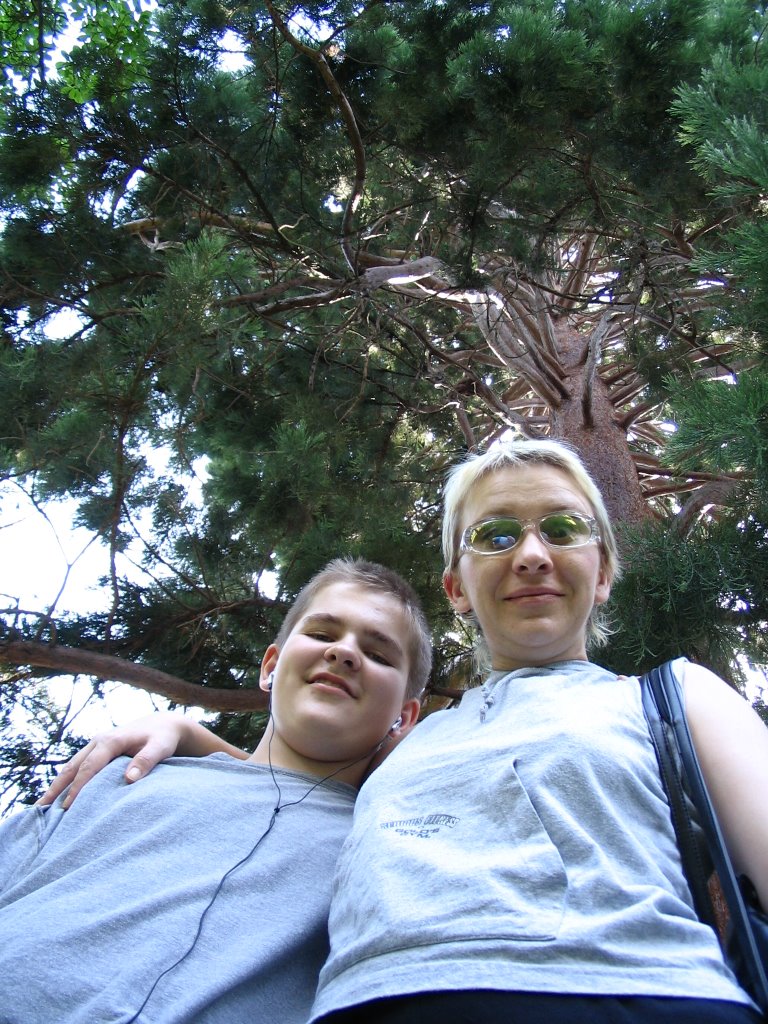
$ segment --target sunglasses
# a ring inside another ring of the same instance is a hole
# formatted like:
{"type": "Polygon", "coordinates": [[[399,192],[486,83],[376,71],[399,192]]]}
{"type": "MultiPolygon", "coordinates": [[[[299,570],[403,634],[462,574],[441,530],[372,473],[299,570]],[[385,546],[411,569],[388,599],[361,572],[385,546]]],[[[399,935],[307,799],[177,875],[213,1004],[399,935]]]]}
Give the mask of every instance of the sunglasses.
{"type": "Polygon", "coordinates": [[[497,517],[484,520],[466,527],[461,537],[459,553],[470,552],[482,555],[504,554],[512,550],[519,542],[526,530],[533,529],[544,544],[553,549],[579,547],[601,539],[595,519],[577,512],[564,511],[549,514],[534,520],[522,521],[514,517],[497,517]]]}

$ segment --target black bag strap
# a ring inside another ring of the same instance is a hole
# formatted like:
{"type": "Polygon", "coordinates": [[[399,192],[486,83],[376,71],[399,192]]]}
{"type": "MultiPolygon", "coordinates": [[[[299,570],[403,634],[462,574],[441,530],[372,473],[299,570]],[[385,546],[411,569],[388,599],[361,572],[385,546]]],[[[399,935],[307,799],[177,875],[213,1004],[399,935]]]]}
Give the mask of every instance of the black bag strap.
{"type": "Polygon", "coordinates": [[[763,1007],[768,1006],[768,980],[758,951],[742,894],[703,778],[686,719],[682,690],[670,661],[640,677],[643,706],[659,763],[661,777],[667,792],[684,870],[699,918],[715,927],[714,914],[707,886],[709,872],[696,839],[696,830],[690,812],[691,801],[707,841],[707,847],[730,913],[733,939],[737,943],[755,989],[752,993],[763,1007]]]}
{"type": "Polygon", "coordinates": [[[661,778],[669,800],[671,815],[683,867],[698,918],[717,930],[714,910],[708,887],[708,881],[713,868],[704,836],[694,823],[696,812],[684,783],[685,771],[682,761],[681,748],[676,733],[668,697],[670,666],[666,663],[659,668],[655,668],[641,679],[643,707],[659,764],[661,778]]]}

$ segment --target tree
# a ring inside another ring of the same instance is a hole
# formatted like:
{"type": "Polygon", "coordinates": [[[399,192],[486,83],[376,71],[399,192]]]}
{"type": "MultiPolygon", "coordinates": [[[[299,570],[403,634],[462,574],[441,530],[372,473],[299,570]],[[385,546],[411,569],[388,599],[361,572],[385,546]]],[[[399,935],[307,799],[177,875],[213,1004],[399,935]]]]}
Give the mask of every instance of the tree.
{"type": "Polygon", "coordinates": [[[439,490],[443,472],[457,457],[509,431],[566,438],[580,450],[623,528],[627,573],[614,606],[620,629],[602,661],[628,671],[682,650],[740,683],[740,656],[764,664],[764,391],[742,385],[762,379],[762,179],[756,172],[744,188],[744,164],[765,162],[763,7],[701,0],[466,2],[441,0],[228,7],[209,1],[161,4],[126,63],[119,38],[73,50],[58,78],[39,76],[7,96],[0,153],[4,222],[0,251],[3,333],[0,409],[2,465],[39,503],[62,494],[78,498],[80,518],[111,552],[103,614],[83,616],[50,608],[26,615],[10,602],[0,643],[0,661],[44,674],[63,669],[99,674],[93,657],[124,658],[135,675],[153,669],[209,689],[258,706],[257,661],[290,597],[312,571],[343,550],[403,569],[429,602],[439,653],[436,686],[443,689],[469,639],[454,632],[439,597],[439,490]],[[712,397],[737,402],[752,429],[704,446],[689,395],[705,410],[712,397]],[[202,507],[187,500],[188,482],[205,466],[202,507]],[[64,309],[78,318],[63,338],[50,336],[64,309]],[[138,557],[146,574],[139,583],[122,568],[126,555],[138,557]],[[705,131],[709,121],[729,111],[730,135],[705,131]]]}

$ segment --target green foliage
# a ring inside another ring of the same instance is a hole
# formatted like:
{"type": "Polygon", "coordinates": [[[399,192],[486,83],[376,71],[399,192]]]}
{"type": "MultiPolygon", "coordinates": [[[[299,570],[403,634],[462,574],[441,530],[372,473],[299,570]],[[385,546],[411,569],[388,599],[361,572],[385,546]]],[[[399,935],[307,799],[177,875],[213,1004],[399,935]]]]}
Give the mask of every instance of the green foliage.
{"type": "Polygon", "coordinates": [[[740,473],[752,479],[752,486],[760,494],[768,493],[768,465],[765,460],[768,449],[768,379],[764,372],[754,371],[743,375],[729,387],[717,382],[668,380],[670,399],[679,417],[679,429],[669,439],[666,450],[668,460],[688,469],[698,466],[714,472],[723,471],[740,473]]]}
{"type": "MultiPolygon", "coordinates": [[[[111,2],[0,8],[0,52],[7,68],[0,135],[0,478],[15,478],[37,504],[67,496],[109,557],[96,612],[53,607],[19,619],[12,601],[3,619],[26,639],[56,636],[61,643],[118,655],[214,687],[255,687],[261,654],[300,585],[332,556],[355,553],[393,565],[417,586],[435,625],[439,671],[450,671],[467,645],[452,626],[440,591],[439,504],[443,472],[473,444],[486,442],[511,426],[572,432],[585,405],[573,389],[587,357],[579,349],[605,311],[612,328],[597,359],[593,412],[612,388],[609,415],[571,440],[625,443],[625,490],[641,489],[631,458],[689,486],[686,472],[743,473],[750,486],[687,537],[673,527],[674,497],[648,502],[666,525],[627,536],[628,572],[615,597],[622,626],[607,655],[626,671],[681,650],[733,676],[737,653],[763,664],[764,601],[762,593],[765,383],[755,367],[764,354],[768,312],[764,197],[766,192],[764,13],[738,0],[526,0],[308,3],[292,9],[298,47],[285,38],[262,3],[233,7],[214,0],[169,0],[154,8],[111,2]],[[466,299],[495,289],[511,330],[540,328],[546,342],[509,352],[489,341],[477,305],[466,299]],[[431,256],[446,280],[402,289],[366,287],[365,271],[431,256]],[[53,51],[70,18],[81,22],[75,46],[53,66],[53,51]],[[544,380],[532,403],[521,367],[529,357],[544,380]],[[659,417],[678,423],[667,457],[659,417]],[[243,51],[235,71],[224,57],[233,39],[243,51]]],[[[251,744],[261,724],[256,715],[244,725],[224,719],[217,726],[251,744]]]]}
{"type": "Polygon", "coordinates": [[[60,767],[82,746],[83,738],[72,731],[67,709],[63,709],[54,702],[42,684],[29,679],[23,674],[11,675],[0,672],[0,795],[0,806],[5,811],[14,809],[19,802],[30,803],[39,798],[60,767]],[[20,726],[25,717],[35,724],[31,730],[22,732],[20,726]]]}
{"type": "Polygon", "coordinates": [[[98,4],[85,0],[71,0],[65,5],[55,2],[45,2],[32,6],[4,0],[0,7],[0,65],[5,73],[0,86],[4,98],[10,98],[23,85],[30,90],[42,88],[53,78],[59,82],[65,95],[77,103],[85,103],[93,99],[105,76],[109,75],[114,92],[130,89],[142,72],[142,63],[151,30],[151,6],[142,0],[102,0],[98,4]],[[67,43],[68,49],[64,55],[59,47],[67,43]]]}
{"type": "Polygon", "coordinates": [[[63,31],[67,23],[67,14],[55,1],[34,6],[15,3],[10,0],[5,0],[0,7],[0,62],[5,78],[9,71],[27,79],[42,67],[44,75],[44,63],[52,40],[63,31]]]}
{"type": "Polygon", "coordinates": [[[745,680],[743,668],[732,653],[737,649],[753,666],[766,664],[765,626],[768,621],[768,510],[760,508],[742,518],[734,514],[717,521],[700,521],[694,530],[682,536],[671,521],[621,531],[622,549],[625,553],[625,572],[613,590],[611,604],[616,631],[607,649],[599,653],[599,661],[625,674],[643,671],[664,660],[683,655],[708,667],[741,687],[745,680]]]}
{"type": "Polygon", "coordinates": [[[673,109],[681,121],[680,138],[694,152],[693,162],[708,182],[714,199],[729,211],[748,211],[751,216],[738,220],[720,239],[717,248],[707,247],[698,254],[695,265],[703,271],[725,278],[732,290],[726,297],[729,322],[758,336],[764,353],[764,340],[768,333],[768,274],[765,258],[767,236],[765,199],[768,188],[768,66],[764,34],[764,16],[756,11],[754,17],[754,42],[738,50],[732,45],[718,49],[696,85],[680,85],[673,109]]]}
{"type": "Polygon", "coordinates": [[[758,696],[753,705],[755,709],[767,726],[768,726],[768,706],[762,696],[758,696]]]}

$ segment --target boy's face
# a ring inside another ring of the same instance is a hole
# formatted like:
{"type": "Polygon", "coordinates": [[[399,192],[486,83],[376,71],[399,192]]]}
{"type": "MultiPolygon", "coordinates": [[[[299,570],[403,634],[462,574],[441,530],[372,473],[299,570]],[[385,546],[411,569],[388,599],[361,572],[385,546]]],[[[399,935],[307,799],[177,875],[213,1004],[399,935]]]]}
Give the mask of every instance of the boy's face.
{"type": "MultiPolygon", "coordinates": [[[[262,667],[262,688],[270,671],[275,671],[270,701],[274,728],[270,752],[272,763],[325,775],[339,765],[360,759],[360,777],[379,744],[408,732],[418,716],[419,702],[404,700],[410,664],[407,648],[410,629],[405,611],[397,599],[354,583],[332,583],[320,590],[289,635],[281,650],[273,645],[267,650],[262,667]],[[393,724],[402,716],[402,723],[393,731],[393,724]]],[[[340,776],[351,782],[354,777],[340,776]]]]}

